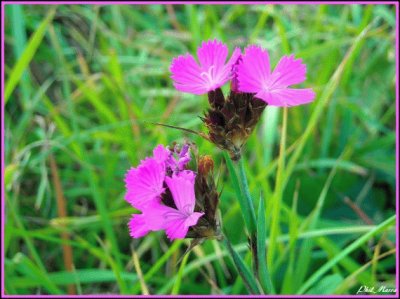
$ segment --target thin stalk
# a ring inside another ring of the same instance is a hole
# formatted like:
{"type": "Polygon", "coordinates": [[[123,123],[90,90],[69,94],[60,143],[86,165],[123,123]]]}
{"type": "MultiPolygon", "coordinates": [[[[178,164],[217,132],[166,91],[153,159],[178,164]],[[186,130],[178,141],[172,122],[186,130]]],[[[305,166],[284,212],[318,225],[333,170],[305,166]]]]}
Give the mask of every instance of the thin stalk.
{"type": "MultiPolygon", "coordinates": [[[[63,190],[60,178],[58,171],[58,167],[55,159],[52,153],[49,156],[50,165],[52,176],[53,183],[55,190],[57,204],[58,214],[59,217],[67,217],[66,199],[65,199],[63,190]]],[[[73,257],[73,253],[71,245],[68,244],[70,237],[69,233],[65,231],[61,231],[61,238],[63,241],[62,249],[63,253],[64,266],[68,272],[74,272],[73,257]]],[[[74,284],[70,284],[67,286],[68,290],[68,294],[72,295],[76,294],[76,290],[74,284]]]]}
{"type": "Polygon", "coordinates": [[[258,276],[259,269],[258,268],[259,262],[258,264],[257,239],[256,218],[255,211],[248,184],[247,178],[244,165],[244,158],[242,157],[238,162],[234,164],[238,169],[239,177],[239,182],[243,200],[247,208],[249,215],[249,243],[251,250],[252,254],[253,268],[255,275],[258,276]]]}

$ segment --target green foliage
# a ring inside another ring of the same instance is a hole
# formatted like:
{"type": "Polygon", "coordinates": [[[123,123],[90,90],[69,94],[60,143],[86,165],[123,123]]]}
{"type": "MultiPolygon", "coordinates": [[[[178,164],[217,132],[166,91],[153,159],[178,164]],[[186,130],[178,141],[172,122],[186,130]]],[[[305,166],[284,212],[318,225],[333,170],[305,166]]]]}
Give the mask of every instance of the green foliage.
{"type": "Polygon", "coordinates": [[[361,285],[393,287],[395,282],[395,116],[395,7],[388,5],[94,5],[19,5],[5,4],[5,192],[6,214],[4,243],[5,249],[5,293],[10,294],[67,294],[69,285],[73,285],[77,293],[141,294],[145,288],[152,294],[246,294],[251,293],[302,294],[355,294],[361,285]],[[268,49],[274,66],[282,55],[292,53],[304,60],[308,68],[307,80],[303,86],[315,88],[318,97],[313,104],[288,109],[285,122],[282,109],[267,107],[262,120],[246,145],[240,165],[231,164],[218,149],[197,135],[152,124],[163,123],[198,131],[204,130],[199,118],[208,105],[206,97],[179,93],[173,88],[168,68],[173,57],[188,52],[194,53],[201,41],[210,38],[220,38],[231,48],[256,43],[268,49]],[[126,224],[134,210],[124,200],[124,172],[151,152],[157,143],[183,142],[187,138],[197,144],[200,153],[213,156],[221,193],[220,207],[224,233],[231,243],[208,240],[196,247],[178,264],[189,240],[169,242],[163,232],[153,232],[139,240],[130,239],[126,224]],[[55,157],[69,217],[58,217],[55,187],[48,162],[50,153],[55,157]],[[66,245],[72,247],[74,271],[66,271],[62,254],[66,245]],[[255,259],[250,250],[246,231],[250,233],[258,251],[255,259]],[[140,272],[133,261],[132,248],[138,256],[140,272]]]}

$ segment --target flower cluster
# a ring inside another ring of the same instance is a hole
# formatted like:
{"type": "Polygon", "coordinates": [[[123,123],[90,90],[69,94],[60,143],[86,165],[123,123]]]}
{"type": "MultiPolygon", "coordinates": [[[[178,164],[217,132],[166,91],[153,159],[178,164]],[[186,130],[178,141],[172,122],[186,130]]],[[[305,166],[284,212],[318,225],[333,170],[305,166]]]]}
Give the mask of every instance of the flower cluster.
{"type": "Polygon", "coordinates": [[[234,161],[240,159],[242,147],[254,129],[264,110],[267,105],[276,106],[294,106],[309,103],[316,97],[312,89],[294,89],[289,86],[303,82],[306,77],[306,68],[301,59],[295,59],[293,55],[282,57],[271,73],[269,55],[267,50],[255,45],[248,46],[242,55],[240,48],[235,49],[230,59],[226,62],[228,55],[228,47],[218,40],[203,42],[197,53],[200,65],[197,63],[192,55],[188,54],[174,58],[170,68],[175,87],[180,91],[195,94],[203,94],[207,93],[210,107],[202,119],[209,132],[206,138],[222,149],[227,150],[234,161]],[[226,100],[220,87],[231,79],[231,90],[226,100]]]}
{"type": "Polygon", "coordinates": [[[218,225],[215,218],[215,213],[218,202],[218,193],[214,192],[215,186],[208,180],[204,181],[209,175],[209,171],[204,174],[202,163],[199,163],[199,174],[188,168],[188,164],[191,160],[189,144],[185,144],[180,149],[177,145],[172,150],[159,144],[153,151],[153,156],[142,160],[139,166],[128,171],[125,178],[126,190],[125,200],[142,213],[134,214],[129,223],[130,235],[135,238],[142,237],[151,231],[165,230],[166,234],[170,240],[184,238],[188,236],[197,238],[214,236],[218,225]],[[213,211],[207,207],[212,201],[213,211]],[[202,217],[204,221],[198,221],[202,217]]]}
{"type": "Polygon", "coordinates": [[[271,73],[270,62],[268,51],[256,45],[249,45],[242,54],[239,48],[235,49],[230,59],[226,62],[228,55],[228,47],[220,41],[215,40],[213,41],[203,42],[197,53],[200,65],[190,53],[174,58],[170,68],[175,88],[180,91],[199,95],[214,91],[224,85],[227,81],[232,80],[233,90],[237,92],[248,93],[253,94],[255,98],[259,99],[272,106],[294,106],[309,103],[315,98],[315,94],[312,89],[295,89],[289,88],[289,86],[301,83],[306,80],[306,68],[301,59],[295,59],[293,55],[282,57],[271,73]]]}

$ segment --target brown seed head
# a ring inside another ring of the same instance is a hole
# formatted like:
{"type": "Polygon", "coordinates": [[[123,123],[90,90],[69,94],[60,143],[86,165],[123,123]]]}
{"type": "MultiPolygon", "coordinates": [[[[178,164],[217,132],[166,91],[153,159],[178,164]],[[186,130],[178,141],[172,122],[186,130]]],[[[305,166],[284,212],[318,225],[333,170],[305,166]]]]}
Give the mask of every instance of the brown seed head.
{"type": "Polygon", "coordinates": [[[231,91],[226,100],[223,97],[222,91],[219,89],[209,93],[209,99],[211,106],[202,119],[208,130],[208,139],[220,148],[228,151],[232,159],[235,161],[239,160],[241,155],[241,149],[255,128],[267,104],[261,100],[254,98],[254,94],[231,91]]]}
{"type": "Polygon", "coordinates": [[[214,170],[214,162],[211,157],[212,156],[206,155],[205,156],[201,156],[199,157],[198,166],[198,171],[202,176],[206,176],[211,172],[214,170]]]}

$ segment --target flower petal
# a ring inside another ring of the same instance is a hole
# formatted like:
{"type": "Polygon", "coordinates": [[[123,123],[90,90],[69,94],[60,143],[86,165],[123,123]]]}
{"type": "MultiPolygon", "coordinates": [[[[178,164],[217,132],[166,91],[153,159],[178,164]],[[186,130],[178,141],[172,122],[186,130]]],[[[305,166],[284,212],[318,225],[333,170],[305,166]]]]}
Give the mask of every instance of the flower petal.
{"type": "Polygon", "coordinates": [[[170,240],[179,239],[181,239],[185,237],[188,231],[189,227],[184,225],[186,219],[184,218],[177,218],[173,220],[171,220],[168,224],[168,226],[165,231],[167,236],[170,240]]]}
{"type": "Polygon", "coordinates": [[[179,211],[187,215],[193,213],[195,204],[194,181],[195,174],[191,171],[186,171],[181,175],[175,174],[171,177],[166,177],[165,181],[172,194],[175,204],[179,211]]]}
{"type": "Polygon", "coordinates": [[[170,70],[172,74],[171,77],[173,79],[175,88],[180,91],[185,92],[196,94],[203,94],[208,92],[207,85],[207,81],[201,76],[202,70],[196,62],[192,55],[188,54],[174,58],[171,64],[170,70]]]}
{"type": "Polygon", "coordinates": [[[249,45],[246,49],[241,61],[237,68],[237,76],[239,88],[239,91],[244,92],[255,93],[261,90],[264,86],[268,80],[270,76],[270,68],[269,55],[267,51],[258,46],[254,45],[249,45]]]}
{"type": "Polygon", "coordinates": [[[263,90],[256,94],[255,97],[261,99],[267,103],[272,106],[277,106],[284,107],[295,106],[309,103],[313,101],[315,97],[315,92],[311,89],[297,89],[286,88],[282,89],[277,89],[269,91],[263,90]]]}
{"type": "Polygon", "coordinates": [[[197,224],[199,218],[205,214],[196,212],[189,215],[185,215],[176,210],[177,213],[170,213],[167,219],[165,224],[166,228],[165,229],[167,237],[171,240],[175,239],[184,238],[186,235],[190,226],[197,224]]]}
{"type": "Polygon", "coordinates": [[[184,225],[188,227],[192,226],[197,224],[199,218],[205,214],[202,212],[194,212],[186,218],[184,225]]]}
{"type": "Polygon", "coordinates": [[[160,163],[163,163],[167,161],[171,155],[171,152],[165,147],[161,144],[154,148],[153,152],[153,156],[156,161],[160,163]]]}
{"type": "Polygon", "coordinates": [[[228,65],[230,65],[232,77],[231,80],[231,90],[234,92],[238,92],[238,67],[239,64],[242,60],[241,48],[236,48],[233,53],[232,56],[228,62],[228,65]]]}
{"type": "Polygon", "coordinates": [[[207,72],[210,67],[214,67],[216,73],[223,68],[228,54],[228,47],[223,43],[215,39],[202,43],[201,47],[197,49],[197,54],[202,70],[207,72]]]}
{"type": "Polygon", "coordinates": [[[124,199],[137,209],[141,210],[158,197],[164,192],[163,184],[165,176],[165,163],[159,163],[155,158],[147,158],[136,168],[131,168],[126,175],[125,180],[127,191],[124,199]]]}
{"type": "Polygon", "coordinates": [[[274,81],[273,86],[277,88],[285,88],[290,85],[298,84],[306,80],[306,65],[302,63],[302,59],[295,59],[293,54],[289,56],[283,56],[278,63],[273,72],[274,75],[276,75],[276,79],[274,81]]]}
{"type": "Polygon", "coordinates": [[[173,59],[170,69],[175,88],[183,92],[191,93],[200,95],[219,88],[232,78],[232,67],[240,55],[240,49],[236,49],[227,63],[225,63],[228,55],[228,46],[217,40],[203,42],[197,52],[200,64],[199,66],[191,54],[187,54],[173,59]]]}
{"type": "Polygon", "coordinates": [[[171,168],[174,173],[184,170],[185,166],[189,163],[191,159],[190,152],[190,147],[188,144],[184,144],[180,150],[179,152],[176,147],[174,150],[168,158],[167,163],[167,167],[171,168]]]}
{"type": "Polygon", "coordinates": [[[143,214],[133,214],[128,224],[129,232],[130,232],[130,236],[134,238],[138,238],[142,237],[147,234],[150,230],[147,225],[146,220],[146,216],[143,214]]]}
{"type": "Polygon", "coordinates": [[[186,214],[180,211],[170,207],[168,207],[159,202],[154,201],[147,207],[144,213],[148,220],[148,228],[151,230],[157,230],[164,229],[169,239],[171,240],[179,238],[184,238],[188,232],[188,228],[196,224],[198,220],[204,213],[200,213],[196,212],[190,214],[186,214]]]}

